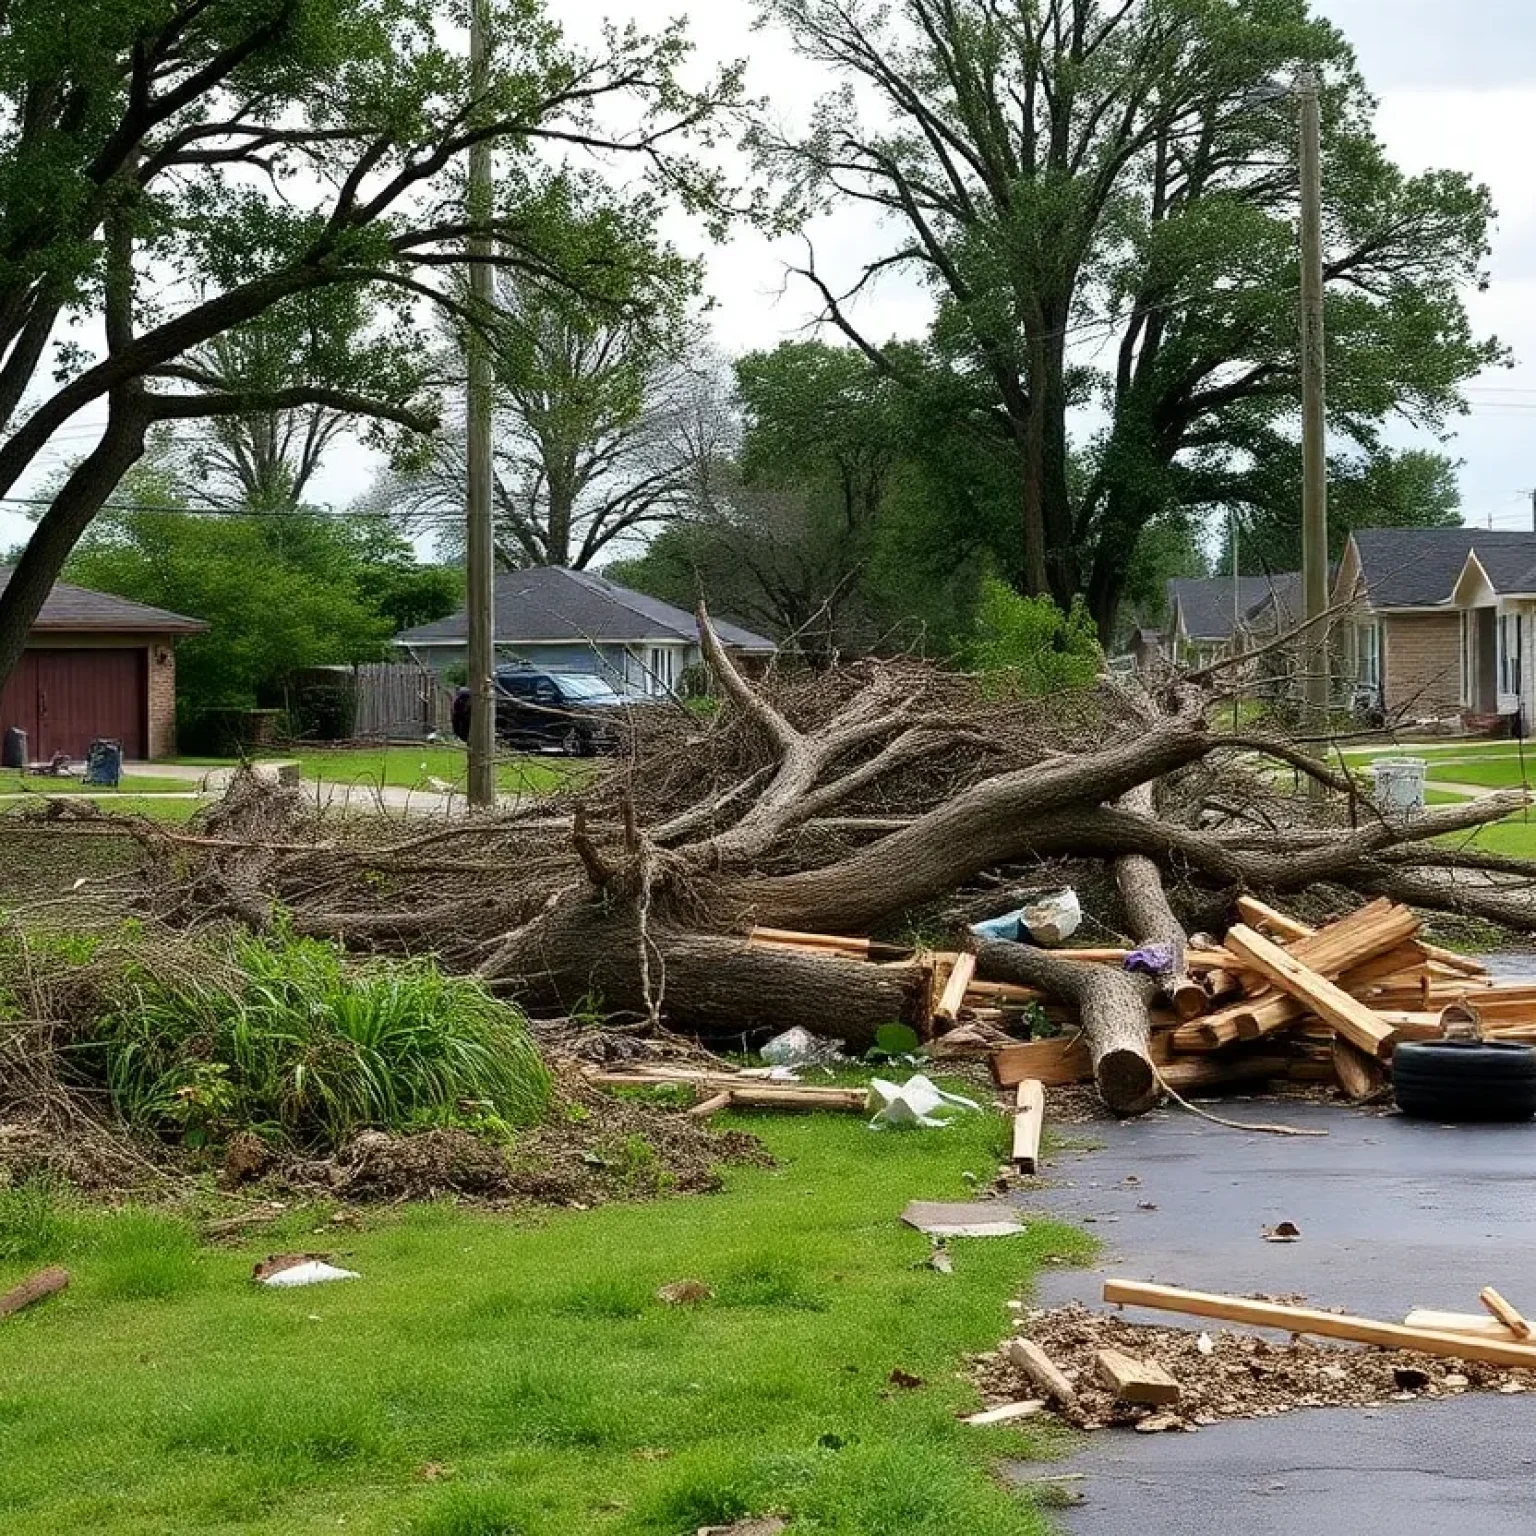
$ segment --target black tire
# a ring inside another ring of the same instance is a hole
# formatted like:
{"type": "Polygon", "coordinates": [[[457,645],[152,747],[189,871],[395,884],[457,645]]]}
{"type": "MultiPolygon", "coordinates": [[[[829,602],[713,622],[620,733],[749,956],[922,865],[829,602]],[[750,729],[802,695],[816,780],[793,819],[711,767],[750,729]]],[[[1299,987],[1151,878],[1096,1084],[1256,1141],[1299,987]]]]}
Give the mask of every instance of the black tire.
{"type": "Polygon", "coordinates": [[[1445,1121],[1517,1121],[1536,1116],[1536,1048],[1517,1043],[1458,1040],[1431,1040],[1398,1044],[1392,1059],[1393,1090],[1398,1106],[1406,1116],[1445,1121]]]}

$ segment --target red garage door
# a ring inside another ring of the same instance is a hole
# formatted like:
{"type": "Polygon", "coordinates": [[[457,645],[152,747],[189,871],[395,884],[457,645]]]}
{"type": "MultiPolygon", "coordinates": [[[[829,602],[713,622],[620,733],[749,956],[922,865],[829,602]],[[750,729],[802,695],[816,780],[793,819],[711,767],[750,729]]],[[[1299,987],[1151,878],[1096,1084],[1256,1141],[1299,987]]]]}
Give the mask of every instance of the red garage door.
{"type": "Polygon", "coordinates": [[[100,737],[120,740],[126,757],[141,760],[146,754],[145,727],[146,722],[145,651],[134,648],[117,649],[29,650],[0,695],[0,729],[16,725],[28,733],[28,755],[33,760],[47,759],[60,752],[81,760],[91,740],[100,737]]]}

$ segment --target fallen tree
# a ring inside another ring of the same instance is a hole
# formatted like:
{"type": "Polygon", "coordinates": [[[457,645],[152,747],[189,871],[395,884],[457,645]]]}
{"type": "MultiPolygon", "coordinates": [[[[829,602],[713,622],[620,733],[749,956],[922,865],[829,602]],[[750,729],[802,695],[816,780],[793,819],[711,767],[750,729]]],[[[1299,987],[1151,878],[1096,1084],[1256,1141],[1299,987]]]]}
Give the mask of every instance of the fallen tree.
{"type": "Polygon", "coordinates": [[[585,786],[517,813],[412,828],[362,817],[305,830],[274,815],[265,791],[245,785],[223,807],[216,838],[146,829],[167,888],[219,895],[223,910],[259,923],[257,895],[301,931],[365,948],[430,951],[538,1012],[589,1012],[746,1041],[796,1025],[864,1047],[883,1023],[928,1016],[917,972],[749,945],[752,926],[843,933],[897,932],[913,915],[955,905],[985,877],[1008,892],[1069,862],[1086,879],[1092,863],[1109,872],[1102,918],[1135,944],[1160,948],[1166,961],[1155,978],[1023,952],[982,951],[982,969],[1078,1006],[1107,1103],[1135,1113],[1156,1095],[1146,1044],[1149,1011],[1165,997],[1185,1019],[1204,1008],[1200,985],[1188,976],[1179,906],[1220,911],[1236,894],[1335,885],[1430,906],[1477,912],[1536,931],[1536,864],[1472,853],[1436,839],[1498,819],[1526,802],[1521,791],[1428,810],[1408,821],[1382,817],[1345,776],[1291,741],[1212,731],[1209,693],[1175,682],[1155,697],[1114,685],[1045,701],[991,694],[975,680],[910,663],[871,664],[755,685],[739,674],[701,610],[701,642],[723,704],[706,723],[682,709],[644,712],[624,761],[585,786]],[[1263,758],[1323,782],[1330,795],[1319,805],[1278,784],[1263,758]]]}

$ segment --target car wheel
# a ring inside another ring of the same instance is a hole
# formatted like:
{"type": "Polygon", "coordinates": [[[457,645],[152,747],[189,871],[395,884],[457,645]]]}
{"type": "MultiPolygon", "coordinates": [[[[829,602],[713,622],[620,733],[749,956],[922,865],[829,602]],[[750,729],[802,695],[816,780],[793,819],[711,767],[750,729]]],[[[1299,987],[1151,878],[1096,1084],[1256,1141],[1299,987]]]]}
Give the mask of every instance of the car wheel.
{"type": "Polygon", "coordinates": [[[1536,1111],[1536,1048],[1516,1043],[1467,1040],[1431,1040],[1398,1044],[1392,1059],[1393,1093],[1404,1115],[1446,1121],[1509,1121],[1529,1119],[1536,1111]]]}

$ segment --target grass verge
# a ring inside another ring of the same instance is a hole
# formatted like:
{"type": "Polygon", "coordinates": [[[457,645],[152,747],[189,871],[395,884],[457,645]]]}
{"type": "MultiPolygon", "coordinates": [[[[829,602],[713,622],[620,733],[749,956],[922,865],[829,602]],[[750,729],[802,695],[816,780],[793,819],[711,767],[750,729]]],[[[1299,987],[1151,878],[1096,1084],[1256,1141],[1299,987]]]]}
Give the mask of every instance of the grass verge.
{"type": "MultiPolygon", "coordinates": [[[[298,763],[302,778],[336,784],[377,785],[433,792],[433,779],[463,792],[467,779],[467,755],[461,747],[426,744],[326,749],[320,748],[262,752],[259,756],[298,763]]],[[[573,776],[592,772],[589,762],[527,754],[501,756],[497,765],[498,790],[502,793],[549,793],[564,787],[573,776]]],[[[185,758],[180,761],[205,767],[234,766],[236,759],[185,758]]]]}
{"type": "Polygon", "coordinates": [[[1085,1256],[1086,1240],[1058,1223],[1034,1223],[1024,1238],[957,1242],[951,1276],[926,1267],[927,1241],[896,1220],[909,1197],[964,1198],[963,1170],[987,1178],[1002,1149],[1003,1122],[979,1115],[944,1132],[878,1135],[853,1116],[732,1117],[762,1135],[782,1162],[775,1170],[732,1170],[722,1195],[559,1215],[535,1225],[433,1205],[345,1239],[308,1237],[313,1218],[240,1253],[195,1249],[185,1228],[138,1212],[74,1214],[0,1195],[0,1286],[50,1260],[73,1265],[71,1291],[5,1324],[7,1367],[0,1381],[0,1526],[11,1536],[89,1529],[96,1536],[138,1536],[182,1530],[288,1536],[344,1529],[414,1536],[692,1536],[699,1526],[775,1510],[820,1536],[1038,1536],[1044,1517],[991,1475],[995,1460],[1048,1449],[1049,1430],[963,1427],[954,1415],[977,1405],[961,1373],[966,1352],[992,1347],[1008,1326],[1003,1301],[1021,1291],[1048,1256],[1085,1256]],[[246,1280],[253,1257],[285,1245],[339,1249],[364,1280],[321,1289],[260,1293],[246,1280]],[[685,1277],[707,1282],[715,1298],[690,1308],[656,1301],[657,1286],[685,1277]],[[893,1369],[923,1379],[913,1390],[891,1384],[893,1369]]]}

